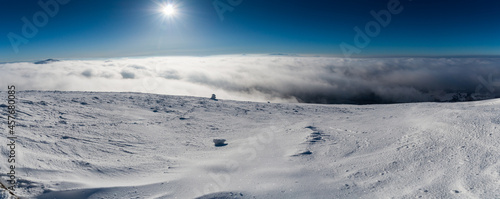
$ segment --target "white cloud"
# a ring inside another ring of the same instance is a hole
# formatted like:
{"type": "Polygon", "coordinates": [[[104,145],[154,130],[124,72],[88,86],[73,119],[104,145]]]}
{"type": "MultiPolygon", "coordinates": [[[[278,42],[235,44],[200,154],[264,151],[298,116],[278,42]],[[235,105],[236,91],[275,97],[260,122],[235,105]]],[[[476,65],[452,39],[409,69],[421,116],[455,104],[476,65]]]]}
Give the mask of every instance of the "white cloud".
{"type": "MultiPolygon", "coordinates": [[[[487,79],[489,75],[500,77],[499,59],[489,58],[381,58],[351,59],[324,57],[259,56],[212,56],[208,57],[159,57],[135,59],[91,60],[69,60],[39,65],[31,63],[12,63],[0,64],[0,85],[14,84],[21,90],[107,91],[128,92],[141,92],[208,97],[214,92],[219,98],[241,100],[328,103],[414,102],[419,101],[433,101],[436,93],[448,93],[461,92],[474,93],[481,84],[479,77],[487,79]]],[[[481,92],[490,92],[484,87],[481,92]]]]}

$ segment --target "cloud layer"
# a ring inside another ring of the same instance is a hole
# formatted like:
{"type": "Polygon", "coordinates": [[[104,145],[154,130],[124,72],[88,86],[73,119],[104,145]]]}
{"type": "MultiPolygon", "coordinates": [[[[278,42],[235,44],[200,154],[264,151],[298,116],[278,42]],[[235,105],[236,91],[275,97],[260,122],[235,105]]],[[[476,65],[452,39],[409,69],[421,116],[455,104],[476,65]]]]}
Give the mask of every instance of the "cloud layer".
{"type": "Polygon", "coordinates": [[[460,92],[473,97],[480,95],[494,96],[500,94],[500,86],[495,79],[500,77],[500,59],[496,58],[377,58],[351,59],[324,57],[276,56],[252,55],[248,56],[173,57],[158,57],[134,59],[92,60],[68,60],[44,64],[22,63],[12,63],[0,64],[0,85],[14,84],[18,88],[24,90],[102,91],[139,92],[210,97],[212,93],[217,94],[218,98],[240,100],[286,102],[325,103],[352,103],[357,104],[434,101],[443,96],[450,96],[460,92]]]}

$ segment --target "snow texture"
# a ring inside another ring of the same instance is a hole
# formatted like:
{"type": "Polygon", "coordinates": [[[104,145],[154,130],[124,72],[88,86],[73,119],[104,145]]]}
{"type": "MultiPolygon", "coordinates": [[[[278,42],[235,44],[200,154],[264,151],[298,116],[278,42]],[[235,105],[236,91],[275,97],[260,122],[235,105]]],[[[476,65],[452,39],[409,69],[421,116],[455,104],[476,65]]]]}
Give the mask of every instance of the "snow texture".
{"type": "MultiPolygon", "coordinates": [[[[329,105],[262,103],[223,100],[215,101],[205,98],[132,93],[66,92],[27,91],[18,93],[18,159],[17,170],[20,182],[16,195],[32,198],[217,198],[500,198],[500,100],[454,103],[425,103],[378,105],[329,105]],[[223,147],[214,147],[213,139],[228,139],[231,143],[223,147]]],[[[6,121],[6,108],[1,106],[0,119],[6,121]]],[[[6,171],[7,161],[0,161],[0,170],[6,171]]],[[[0,136],[0,143],[8,143],[6,136],[0,136]]],[[[8,130],[3,123],[0,127],[4,133],[8,130]]],[[[6,154],[6,147],[1,147],[2,154],[6,154]]]]}

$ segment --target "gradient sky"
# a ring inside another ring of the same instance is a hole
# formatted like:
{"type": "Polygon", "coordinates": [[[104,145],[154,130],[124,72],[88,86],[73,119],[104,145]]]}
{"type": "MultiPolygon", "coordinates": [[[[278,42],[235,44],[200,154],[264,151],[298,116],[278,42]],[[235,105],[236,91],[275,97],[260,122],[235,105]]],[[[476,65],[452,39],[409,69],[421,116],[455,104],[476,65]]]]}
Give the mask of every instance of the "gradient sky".
{"type": "MultiPolygon", "coordinates": [[[[313,1],[299,0],[243,0],[241,4],[233,7],[234,11],[225,13],[222,21],[213,5],[214,0],[194,0],[172,1],[177,7],[178,13],[174,18],[166,18],[159,11],[160,5],[167,1],[137,0],[72,0],[64,5],[60,5],[59,12],[53,17],[49,16],[47,24],[39,28],[36,35],[28,39],[29,43],[19,45],[17,54],[13,49],[8,34],[12,33],[22,36],[23,16],[33,23],[33,16],[43,10],[36,0],[3,0],[0,9],[0,62],[37,60],[49,58],[70,59],[102,58],[132,56],[205,55],[230,54],[259,54],[278,53],[313,54],[343,56],[339,45],[343,42],[353,45],[356,34],[353,28],[357,26],[364,30],[365,25],[374,19],[370,12],[387,9],[388,0],[319,0],[313,1]]],[[[393,16],[387,27],[382,27],[379,35],[372,38],[370,43],[355,56],[500,56],[500,1],[494,0],[399,0],[404,11],[393,16]]],[[[217,0],[228,5],[228,0],[217,0]]],[[[52,0],[40,0],[47,3],[52,0]]]]}

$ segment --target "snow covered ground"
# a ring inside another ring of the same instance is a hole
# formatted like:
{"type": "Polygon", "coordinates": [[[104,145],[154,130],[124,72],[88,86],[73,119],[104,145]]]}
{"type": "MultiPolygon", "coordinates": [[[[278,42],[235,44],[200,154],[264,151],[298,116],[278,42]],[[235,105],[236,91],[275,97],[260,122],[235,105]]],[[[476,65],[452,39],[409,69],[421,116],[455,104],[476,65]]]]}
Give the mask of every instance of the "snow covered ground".
{"type": "MultiPolygon", "coordinates": [[[[424,103],[381,105],[335,105],[287,104],[244,102],[203,98],[132,93],[48,92],[28,91],[18,93],[18,158],[17,169],[20,182],[16,194],[25,197],[48,198],[206,198],[317,198],[500,198],[500,100],[456,103],[424,103]],[[215,147],[212,140],[218,138],[226,139],[227,146],[215,147]]],[[[0,110],[1,131],[6,132],[6,110],[0,110]]],[[[4,132],[0,139],[2,154],[7,154],[7,139],[4,132]]],[[[7,158],[2,158],[0,170],[7,171],[7,158]]],[[[6,92],[0,92],[0,96],[6,96],[6,92]]],[[[5,183],[6,175],[1,174],[5,183]]]]}

